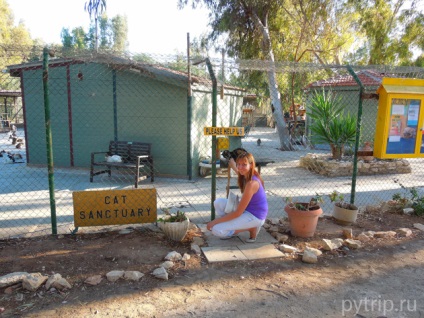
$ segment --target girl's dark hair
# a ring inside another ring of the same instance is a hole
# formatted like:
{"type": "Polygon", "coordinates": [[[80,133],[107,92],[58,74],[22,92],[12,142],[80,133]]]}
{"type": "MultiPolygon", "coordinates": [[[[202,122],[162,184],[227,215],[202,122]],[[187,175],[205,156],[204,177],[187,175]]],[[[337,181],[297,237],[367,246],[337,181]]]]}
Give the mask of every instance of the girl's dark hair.
{"type": "Polygon", "coordinates": [[[237,157],[236,162],[237,163],[241,160],[242,160],[246,159],[249,163],[251,167],[249,168],[251,168],[247,176],[246,177],[238,173],[238,185],[242,193],[244,192],[245,186],[248,181],[251,181],[253,176],[257,176],[261,182],[263,187],[264,186],[264,182],[260,175],[256,169],[256,165],[255,160],[252,154],[247,152],[243,152],[245,153],[242,153],[237,157]]]}

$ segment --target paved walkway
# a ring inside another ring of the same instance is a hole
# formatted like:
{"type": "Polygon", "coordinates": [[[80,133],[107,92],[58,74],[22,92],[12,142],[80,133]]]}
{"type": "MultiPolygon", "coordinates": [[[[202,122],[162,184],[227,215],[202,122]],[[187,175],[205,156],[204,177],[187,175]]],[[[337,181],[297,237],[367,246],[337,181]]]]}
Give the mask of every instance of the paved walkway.
{"type": "Polygon", "coordinates": [[[267,231],[262,228],[258,235],[257,239],[255,243],[248,243],[245,241],[249,236],[249,232],[242,232],[237,236],[227,240],[222,240],[217,237],[213,236],[211,232],[207,230],[205,224],[200,224],[199,226],[203,233],[208,246],[206,247],[202,247],[202,251],[209,263],[230,261],[251,260],[264,259],[282,257],[284,254],[276,248],[273,243],[278,243],[267,231]]]}

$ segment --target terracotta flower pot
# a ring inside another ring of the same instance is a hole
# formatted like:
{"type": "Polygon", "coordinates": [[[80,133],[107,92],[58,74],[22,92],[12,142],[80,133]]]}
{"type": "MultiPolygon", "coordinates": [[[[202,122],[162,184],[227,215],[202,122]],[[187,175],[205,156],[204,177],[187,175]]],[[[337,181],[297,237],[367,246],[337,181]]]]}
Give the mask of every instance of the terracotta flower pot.
{"type": "Polygon", "coordinates": [[[183,240],[188,230],[190,222],[188,218],[187,219],[187,220],[180,222],[158,222],[158,227],[164,232],[167,237],[173,240],[178,242],[183,240]]]}
{"type": "Polygon", "coordinates": [[[290,224],[291,234],[294,236],[305,238],[312,237],[315,232],[319,216],[323,213],[321,208],[314,210],[302,211],[288,205],[286,205],[284,209],[288,216],[290,224]]]}
{"type": "Polygon", "coordinates": [[[356,222],[358,211],[358,209],[354,210],[350,209],[346,209],[336,205],[334,205],[333,216],[335,220],[335,223],[342,225],[350,225],[356,222]]]}

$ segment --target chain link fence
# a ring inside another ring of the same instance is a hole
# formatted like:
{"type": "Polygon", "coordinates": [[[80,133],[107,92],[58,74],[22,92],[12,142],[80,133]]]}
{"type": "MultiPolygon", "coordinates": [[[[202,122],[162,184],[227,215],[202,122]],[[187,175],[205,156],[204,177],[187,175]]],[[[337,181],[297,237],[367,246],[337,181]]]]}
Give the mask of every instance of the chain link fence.
{"type": "Polygon", "coordinates": [[[190,64],[184,56],[153,56],[145,54],[124,55],[113,52],[43,52],[42,48],[1,47],[0,54],[2,72],[0,76],[0,112],[1,116],[0,149],[2,155],[0,169],[0,238],[75,232],[74,208],[82,226],[90,225],[92,230],[110,226],[107,219],[114,215],[130,221],[139,218],[152,223],[157,197],[157,213],[183,211],[196,223],[204,223],[211,219],[211,203],[214,197],[225,197],[228,185],[236,186],[236,175],[225,166],[221,151],[243,148],[255,155],[265,183],[269,204],[269,217],[284,216],[284,198],[291,197],[297,200],[307,200],[318,193],[324,197],[323,211],[331,215],[332,206],[327,195],[336,190],[344,194],[347,201],[353,193],[355,204],[361,207],[378,204],[391,199],[393,194],[401,191],[400,185],[422,189],[424,177],[423,159],[395,159],[383,160],[355,155],[355,143],[345,145],[343,160],[330,160],[331,150],[329,145],[314,142],[308,110],[315,92],[330,92],[342,100],[345,111],[357,116],[362,103],[361,127],[357,130],[359,150],[368,142],[372,148],[375,138],[378,97],[376,93],[383,77],[424,78],[424,69],[418,68],[375,66],[363,67],[256,61],[243,61],[212,59],[191,59],[190,64]],[[280,84],[278,91],[268,93],[280,96],[282,123],[276,118],[279,111],[270,98],[258,95],[252,85],[242,84],[248,74],[258,74],[264,78],[262,86],[266,86],[272,73],[280,84]],[[205,127],[244,127],[245,136],[211,136],[205,134],[205,127]],[[135,203],[127,208],[122,208],[122,202],[131,198],[135,203]],[[133,198],[130,190],[152,190],[141,191],[133,198]],[[355,76],[363,87],[362,96],[355,76]],[[358,172],[354,175],[355,158],[358,172]],[[224,148],[212,151],[216,145],[224,148]]]}

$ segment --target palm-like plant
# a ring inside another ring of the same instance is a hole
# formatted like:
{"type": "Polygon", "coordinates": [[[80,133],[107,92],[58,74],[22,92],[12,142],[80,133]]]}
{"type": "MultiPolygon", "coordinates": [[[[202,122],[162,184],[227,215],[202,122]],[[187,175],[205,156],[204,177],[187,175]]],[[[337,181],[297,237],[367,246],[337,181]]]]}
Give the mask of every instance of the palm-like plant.
{"type": "Polygon", "coordinates": [[[96,44],[95,42],[96,49],[97,51],[98,45],[98,17],[102,14],[105,9],[106,11],[106,0],[90,0],[85,3],[84,10],[88,12],[91,20],[92,15],[94,16],[95,22],[95,38],[96,44]]]}
{"type": "Polygon", "coordinates": [[[356,119],[349,113],[344,114],[344,108],[340,101],[332,92],[323,90],[322,92],[315,92],[312,98],[312,102],[308,110],[308,114],[312,120],[310,127],[312,134],[312,141],[319,143],[326,143],[330,145],[333,159],[341,159],[345,145],[355,141],[356,133],[356,119]]]}

